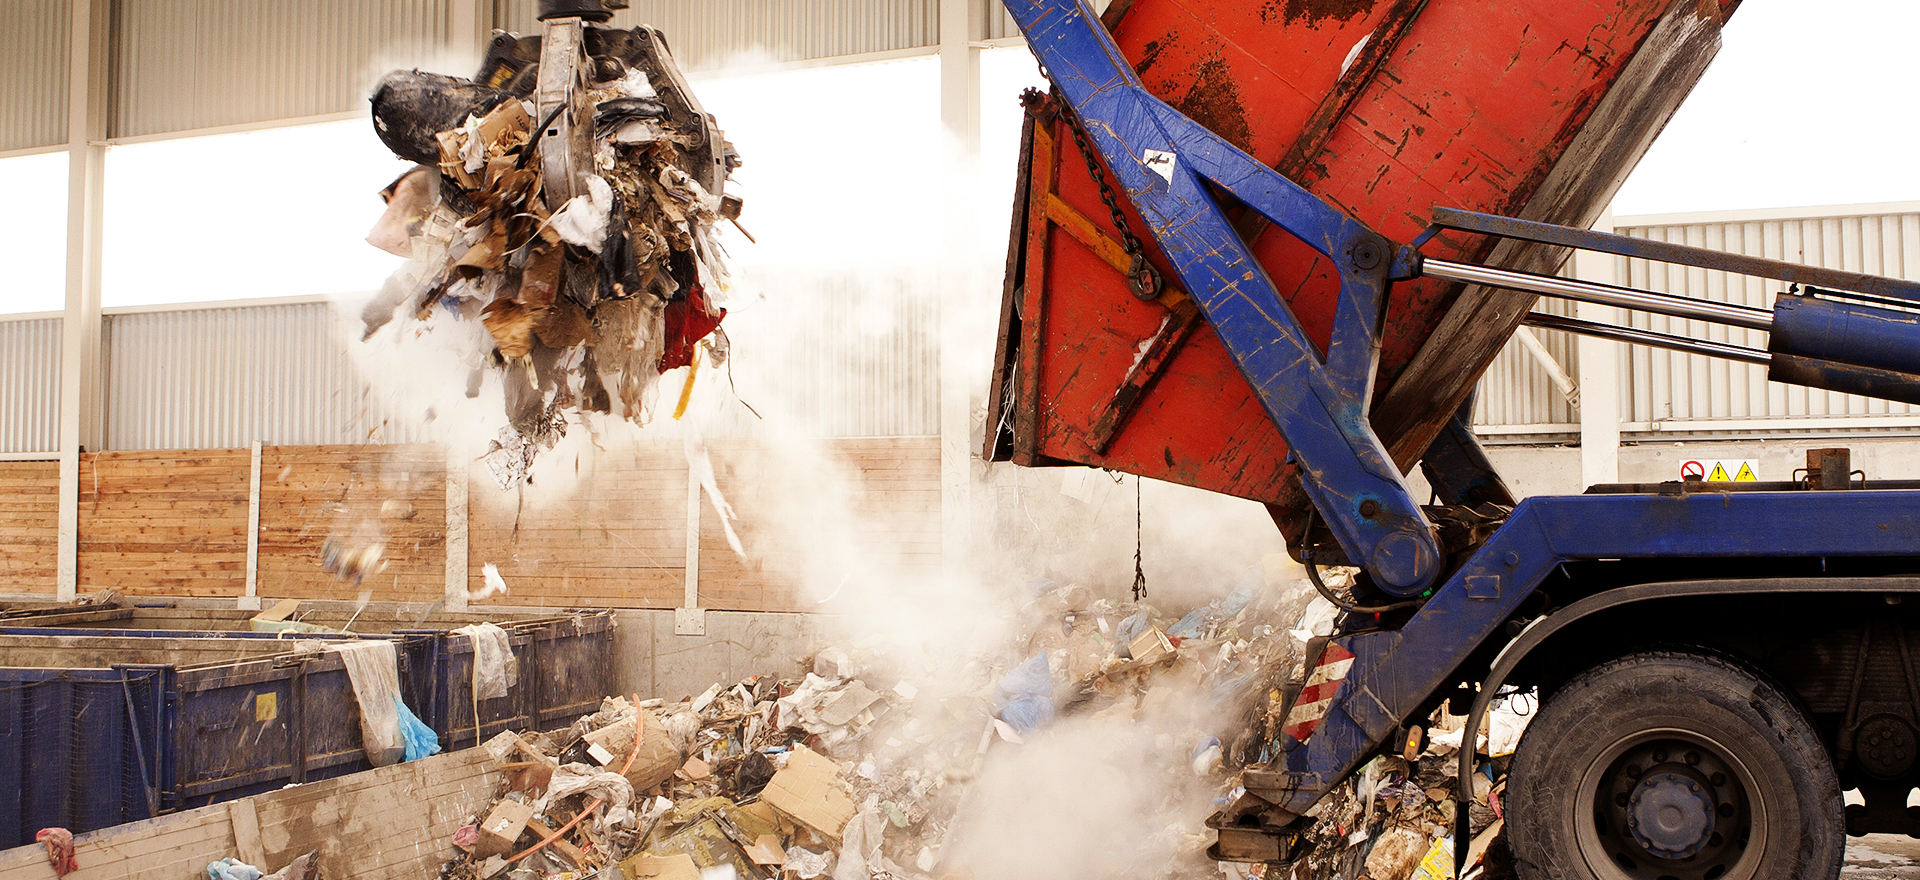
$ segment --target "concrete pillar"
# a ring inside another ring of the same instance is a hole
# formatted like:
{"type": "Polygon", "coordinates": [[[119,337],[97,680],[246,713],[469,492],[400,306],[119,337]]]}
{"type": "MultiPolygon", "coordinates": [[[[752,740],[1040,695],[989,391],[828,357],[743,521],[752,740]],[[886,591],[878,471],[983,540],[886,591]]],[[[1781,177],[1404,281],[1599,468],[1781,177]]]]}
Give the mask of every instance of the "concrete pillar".
{"type": "Polygon", "coordinates": [[[983,295],[977,272],[977,218],[972,206],[980,141],[980,51],[973,37],[983,31],[982,6],[974,0],[939,0],[940,43],[939,47],[941,116],[948,146],[943,163],[942,258],[940,262],[940,392],[939,405],[942,518],[942,556],[945,569],[952,571],[962,567],[970,555],[970,489],[972,462],[978,443],[971,430],[972,386],[988,365],[971,363],[967,354],[979,347],[967,338],[973,323],[966,318],[983,295]]]}
{"type": "Polygon", "coordinates": [[[100,446],[101,246],[110,24],[109,0],[70,0],[70,44],[68,120],[69,179],[66,284],[61,350],[59,448],[60,473],[56,587],[59,600],[72,600],[78,592],[78,495],[80,483],[80,454],[83,446],[100,446]]]}
{"type": "MultiPolygon", "coordinates": [[[[1620,394],[1620,354],[1624,343],[1581,336],[1577,342],[1578,384],[1580,391],[1581,469],[1583,486],[1619,482],[1620,394]]],[[[1575,254],[1574,275],[1581,280],[1617,284],[1616,266],[1620,258],[1613,255],[1580,251],[1575,254]]],[[[1622,323],[1624,317],[1616,307],[1577,302],[1575,316],[1583,320],[1613,324],[1622,323]]],[[[1613,215],[1609,209],[1592,228],[1601,232],[1613,232],[1613,215]]]]}

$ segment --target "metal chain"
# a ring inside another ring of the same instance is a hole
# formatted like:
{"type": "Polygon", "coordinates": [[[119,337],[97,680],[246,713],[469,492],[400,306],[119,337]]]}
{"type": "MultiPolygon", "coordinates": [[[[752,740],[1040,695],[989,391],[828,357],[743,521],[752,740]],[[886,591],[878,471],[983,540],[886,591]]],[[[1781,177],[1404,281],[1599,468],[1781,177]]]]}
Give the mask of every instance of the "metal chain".
{"type": "Polygon", "coordinates": [[[1147,586],[1142,563],[1142,554],[1141,499],[1140,479],[1136,474],[1136,547],[1134,580],[1132,588],[1134,600],[1138,601],[1143,600],[1147,593],[1147,586]]]}
{"type": "Polygon", "coordinates": [[[1130,258],[1130,266],[1127,272],[1129,287],[1136,297],[1143,300],[1155,300],[1164,289],[1164,280],[1158,270],[1147,259],[1140,239],[1132,232],[1113,188],[1087,139],[1083,125],[1077,112],[1056,94],[1055,102],[1098,190],[1101,199],[1108,209],[1113,224],[1121,236],[1124,250],[1130,258]]]}

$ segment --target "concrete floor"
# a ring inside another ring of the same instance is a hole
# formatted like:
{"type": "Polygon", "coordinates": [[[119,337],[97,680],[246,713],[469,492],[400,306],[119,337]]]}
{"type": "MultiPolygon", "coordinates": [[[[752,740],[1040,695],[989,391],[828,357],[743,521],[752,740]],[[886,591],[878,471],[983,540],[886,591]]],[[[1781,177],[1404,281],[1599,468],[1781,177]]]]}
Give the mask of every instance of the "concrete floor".
{"type": "Polygon", "coordinates": [[[1848,880],[1912,880],[1920,877],[1920,840],[1898,835],[1870,835],[1850,839],[1842,876],[1848,880]]]}

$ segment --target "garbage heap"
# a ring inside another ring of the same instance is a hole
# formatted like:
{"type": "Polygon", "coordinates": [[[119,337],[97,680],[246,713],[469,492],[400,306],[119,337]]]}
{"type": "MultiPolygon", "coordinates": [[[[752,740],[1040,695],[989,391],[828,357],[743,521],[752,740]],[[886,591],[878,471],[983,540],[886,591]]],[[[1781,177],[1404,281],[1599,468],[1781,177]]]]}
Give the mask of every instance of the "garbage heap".
{"type": "Polygon", "coordinates": [[[413,70],[388,73],[372,97],[375,134],[399,157],[419,163],[382,191],[388,209],[367,239],[371,244],[408,259],[362,313],[366,338],[398,319],[401,340],[435,334],[469,372],[466,394],[478,397],[487,373],[499,375],[508,420],[485,457],[491,473],[505,488],[523,480],[534,455],[553,446],[576,415],[591,411],[644,422],[658,374],[695,363],[697,345],[717,364],[727,354],[718,301],[727,278],[715,225],[738,217],[741,203],[723,188],[740,159],[688,88],[660,32],[648,27],[621,29],[576,21],[544,36],[496,35],[478,74],[472,80],[413,70]]]}
{"type": "MultiPolygon", "coordinates": [[[[902,663],[877,640],[823,648],[793,677],[753,676],[674,702],[615,697],[567,729],[534,734],[503,733],[486,744],[500,775],[499,797],[454,836],[457,851],[441,873],[452,880],[580,877],[616,869],[626,878],[781,880],[968,877],[969,867],[952,857],[975,814],[1019,807],[972,797],[992,761],[1006,760],[1077,720],[1181,732],[1157,737],[1155,760],[1128,767],[1129,784],[1154,792],[1202,787],[1218,805],[1237,795],[1240,768],[1273,752],[1265,731],[1279,723],[1279,691],[1269,685],[1301,670],[1306,635],[1332,621],[1331,608],[1308,607],[1306,586],[1264,591],[1243,586],[1225,599],[1175,617],[1146,604],[1095,600],[1085,588],[1039,582],[1024,614],[1025,634],[985,654],[936,668],[902,663]]],[[[1129,829],[1099,828],[1145,860],[1130,861],[1127,875],[1165,878],[1274,877],[1405,880],[1422,865],[1452,862],[1429,853],[1452,812],[1445,734],[1413,759],[1383,756],[1313,810],[1315,847],[1289,871],[1210,861],[1205,806],[1173,800],[1129,829]]],[[[1496,785],[1487,779],[1475,810],[1497,809],[1496,785]]],[[[1497,814],[1489,812],[1475,828],[1497,828],[1497,814]]]]}

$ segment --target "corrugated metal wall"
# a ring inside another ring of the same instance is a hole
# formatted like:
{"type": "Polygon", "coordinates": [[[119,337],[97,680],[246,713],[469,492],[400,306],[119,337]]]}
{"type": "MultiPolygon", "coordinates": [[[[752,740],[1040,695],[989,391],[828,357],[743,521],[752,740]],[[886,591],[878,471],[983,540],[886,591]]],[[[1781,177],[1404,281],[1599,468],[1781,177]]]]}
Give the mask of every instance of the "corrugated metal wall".
{"type": "MultiPolygon", "coordinates": [[[[1911,417],[1920,414],[1913,406],[1768,382],[1764,367],[1637,346],[1625,346],[1620,361],[1620,420],[1626,433],[1664,434],[1735,430],[1752,433],[1728,420],[1860,418],[1860,429],[1873,429],[1873,416],[1911,417]]],[[[1725,220],[1648,225],[1624,217],[1619,234],[1900,278],[1920,278],[1920,212],[1781,219],[1725,220]]],[[[1539,364],[1517,342],[1509,342],[1482,380],[1476,405],[1476,425],[1542,428],[1551,424],[1571,428],[1579,419],[1539,364]]],[[[1785,284],[1726,273],[1617,257],[1612,278],[1591,279],[1690,297],[1771,309],[1774,296],[1785,284]]],[[[1765,349],[1767,333],[1624,311],[1632,327],[1765,349]]],[[[1578,360],[1572,335],[1550,331],[1535,331],[1569,373],[1577,376],[1578,360]]],[[[1570,315],[1569,304],[1543,298],[1535,309],[1570,315]]],[[[1794,431],[1789,425],[1766,430],[1794,431]]]]}
{"type": "MultiPolygon", "coordinates": [[[[976,19],[984,21],[984,33],[982,38],[990,40],[994,39],[1015,38],[1023,36],[1004,4],[998,0],[974,0],[984,9],[976,15],[976,19]]],[[[1096,3],[1096,7],[1104,5],[1096,3]]]]}
{"type": "MultiPolygon", "coordinates": [[[[683,69],[711,71],[739,58],[751,61],[793,61],[933,46],[938,44],[938,0],[633,0],[631,8],[616,13],[613,24],[624,28],[646,23],[664,31],[683,69]]],[[[494,0],[494,27],[526,34],[538,33],[537,0],[494,0]]]]}
{"type": "Polygon", "coordinates": [[[9,0],[3,8],[7,19],[0,26],[0,54],[7,62],[0,65],[0,152],[61,144],[66,141],[70,16],[68,0],[9,0]]]}
{"type": "MultiPolygon", "coordinates": [[[[433,64],[448,58],[454,4],[476,3],[470,0],[130,0],[113,4],[109,137],[125,138],[358,111],[377,78],[391,68],[433,64]]],[[[939,0],[638,0],[614,19],[622,27],[647,22],[665,30],[686,68],[709,71],[735,60],[794,61],[936,46],[939,0]]],[[[45,146],[65,141],[69,4],[63,0],[9,0],[0,45],[9,63],[0,67],[0,151],[45,146]]],[[[536,0],[494,0],[481,6],[481,25],[537,33],[536,0]]],[[[1009,19],[988,0],[990,8],[983,17],[992,36],[1011,35],[1009,19]]]]}
{"type": "Polygon", "coordinates": [[[105,317],[105,446],[111,450],[238,447],[257,441],[286,445],[411,441],[412,437],[390,426],[370,437],[382,420],[379,408],[352,368],[329,303],[317,302],[112,314],[105,317]]]}
{"type": "Polygon", "coordinates": [[[62,327],[61,318],[0,318],[0,453],[51,452],[58,448],[59,401],[59,379],[62,327]]]}
{"type": "Polygon", "coordinates": [[[450,0],[141,0],[115,3],[110,137],[127,137],[360,110],[377,78],[391,68],[418,64],[443,53],[449,39],[450,0]]]}
{"type": "MultiPolygon", "coordinates": [[[[1522,426],[1569,425],[1577,422],[1580,417],[1540,361],[1516,339],[1508,342],[1483,376],[1475,402],[1473,424],[1481,426],[1522,426]]],[[[1566,373],[1578,380],[1577,339],[1570,334],[1535,330],[1535,335],[1566,373]]],[[[1534,311],[1570,316],[1573,310],[1570,302],[1541,298],[1534,311]]]]}
{"type": "MultiPolygon", "coordinates": [[[[1632,428],[1656,421],[1667,431],[1683,428],[1675,422],[1722,419],[1912,415],[1914,406],[1767,382],[1764,367],[1633,346],[1622,359],[1622,420],[1632,428]]],[[[1623,234],[1782,260],[1901,278],[1915,278],[1920,267],[1920,213],[1886,215],[1624,227],[1623,234]]],[[[1624,284],[1652,290],[1771,309],[1774,295],[1786,288],[1783,283],[1697,269],[1684,269],[1623,258],[1618,269],[1624,284]]],[[[1768,336],[1763,332],[1634,313],[1631,324],[1663,332],[1765,348],[1768,336]]]]}
{"type": "MultiPolygon", "coordinates": [[[[114,450],[239,447],[256,440],[291,445],[413,442],[424,438],[424,429],[390,416],[384,396],[359,376],[333,306],[323,302],[118,313],[105,316],[105,447],[114,450]]],[[[735,329],[733,375],[704,369],[696,390],[703,395],[732,395],[735,381],[741,398],[777,421],[761,422],[737,404],[722,407],[723,419],[707,431],[712,436],[746,437],[797,430],[825,437],[920,436],[938,434],[938,305],[933,286],[905,277],[878,280],[832,274],[780,275],[783,296],[728,324],[735,329]]],[[[12,363],[30,353],[46,376],[46,408],[54,401],[59,321],[0,321],[0,438],[43,437],[45,449],[55,445],[53,413],[11,404],[29,371],[12,363]],[[31,340],[16,340],[9,332],[14,326],[33,327],[31,340]]],[[[670,411],[680,386],[662,387],[658,412],[670,411]]]]}
{"type": "MultiPolygon", "coordinates": [[[[728,319],[733,351],[732,380],[703,369],[698,393],[738,397],[772,421],[758,419],[736,404],[723,408],[724,420],[705,429],[710,436],[749,437],[794,430],[821,437],[925,436],[939,434],[939,306],[935,279],[899,274],[892,275],[777,271],[761,268],[754,273],[778,284],[767,300],[728,319]]],[[[660,390],[663,409],[679,389],[675,385],[660,390]]]]}

